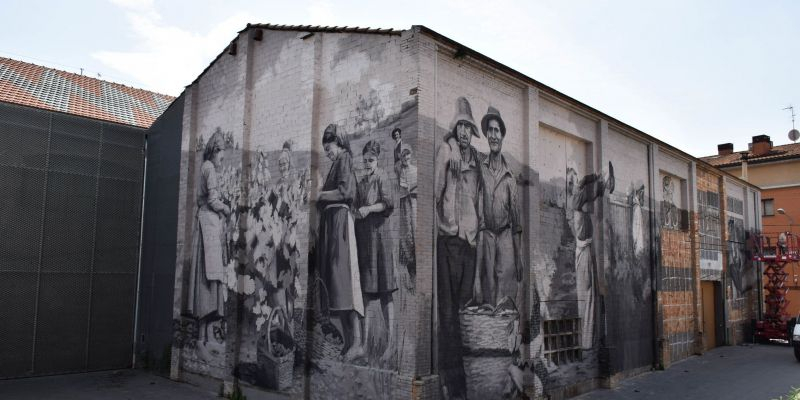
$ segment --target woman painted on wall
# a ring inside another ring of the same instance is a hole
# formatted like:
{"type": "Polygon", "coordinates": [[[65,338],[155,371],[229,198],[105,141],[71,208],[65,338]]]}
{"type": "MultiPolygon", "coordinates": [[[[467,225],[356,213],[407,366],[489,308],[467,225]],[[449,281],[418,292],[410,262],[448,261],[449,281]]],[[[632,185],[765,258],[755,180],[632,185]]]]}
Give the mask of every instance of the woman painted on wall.
{"type": "Polygon", "coordinates": [[[405,144],[401,146],[400,155],[400,159],[395,168],[398,177],[399,195],[399,206],[401,215],[400,230],[400,252],[399,250],[400,263],[405,265],[408,271],[410,277],[413,283],[416,272],[415,245],[417,198],[417,168],[411,163],[412,155],[412,150],[405,144]]]}
{"type": "Polygon", "coordinates": [[[317,264],[322,285],[322,302],[327,301],[327,308],[334,323],[339,323],[345,343],[343,351],[345,361],[351,361],[365,356],[362,340],[361,327],[364,310],[358,264],[353,214],[351,209],[356,196],[356,180],[352,167],[352,156],[348,142],[335,124],[330,124],[323,133],[322,142],[326,156],[333,162],[318,197],[317,206],[320,210],[318,254],[317,264]]]}
{"type": "MultiPolygon", "coordinates": [[[[381,359],[382,363],[389,361],[394,351],[395,338],[393,293],[397,288],[394,275],[393,241],[391,237],[390,216],[394,209],[394,196],[392,184],[384,170],[378,167],[378,159],[381,152],[380,143],[371,139],[364,147],[362,152],[365,175],[358,184],[358,188],[355,214],[356,220],[356,235],[358,246],[358,257],[362,290],[367,301],[367,307],[374,309],[379,301],[383,317],[384,328],[388,333],[388,342],[381,359]]],[[[366,342],[371,338],[370,327],[374,326],[373,321],[374,315],[366,315],[364,337],[366,342]]]]}
{"type": "Polygon", "coordinates": [[[203,160],[197,197],[197,231],[195,235],[193,258],[190,273],[190,286],[188,304],[188,312],[199,320],[199,339],[205,345],[208,341],[208,329],[211,324],[224,316],[224,304],[223,295],[225,288],[223,280],[224,274],[223,267],[227,249],[224,245],[224,230],[225,222],[230,214],[230,208],[220,199],[220,185],[218,171],[222,168],[223,152],[226,146],[222,132],[218,129],[208,140],[203,153],[203,160]]]}

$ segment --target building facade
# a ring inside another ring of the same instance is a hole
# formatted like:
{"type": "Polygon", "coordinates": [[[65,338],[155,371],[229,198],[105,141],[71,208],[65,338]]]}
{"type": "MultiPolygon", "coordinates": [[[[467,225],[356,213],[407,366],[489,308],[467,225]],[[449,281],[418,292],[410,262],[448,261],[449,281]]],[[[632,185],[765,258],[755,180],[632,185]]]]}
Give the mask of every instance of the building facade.
{"type": "MultiPolygon", "coordinates": [[[[800,220],[800,178],[797,173],[800,163],[800,144],[795,143],[775,146],[768,135],[759,135],[753,137],[746,151],[735,152],[732,143],[719,144],[717,156],[702,157],[705,161],[760,188],[762,195],[760,207],[764,235],[771,238],[774,244],[781,232],[791,232],[797,234],[795,226],[797,220],[800,220]]],[[[787,285],[788,291],[786,297],[788,304],[785,311],[791,316],[797,316],[800,311],[800,267],[795,263],[787,263],[785,269],[788,274],[787,285]]]]}
{"type": "Polygon", "coordinates": [[[297,398],[513,398],[574,395],[656,367],[662,367],[715,346],[742,342],[759,301],[753,290],[756,274],[746,254],[744,235],[759,228],[759,189],[422,26],[403,31],[299,26],[251,25],[186,89],[156,132],[181,149],[161,154],[180,169],[148,168],[148,176],[171,176],[177,185],[163,189],[172,204],[147,203],[162,215],[145,220],[145,233],[169,220],[175,225],[175,238],[144,239],[160,260],[174,259],[173,340],[170,354],[172,378],[278,391],[297,398]]]}
{"type": "Polygon", "coordinates": [[[171,97],[20,61],[0,57],[0,320],[0,379],[131,367],[132,363],[139,260],[143,174],[146,130],[171,101],[171,97]]]}

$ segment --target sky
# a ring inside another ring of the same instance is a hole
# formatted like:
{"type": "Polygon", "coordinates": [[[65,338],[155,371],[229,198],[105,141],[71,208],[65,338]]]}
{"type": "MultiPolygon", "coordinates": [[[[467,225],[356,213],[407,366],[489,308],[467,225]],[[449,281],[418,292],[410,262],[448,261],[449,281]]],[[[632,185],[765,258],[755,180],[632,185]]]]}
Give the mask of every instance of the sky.
{"type": "Polygon", "coordinates": [[[716,154],[716,144],[732,142],[736,151],[745,150],[753,135],[769,134],[775,145],[790,143],[786,133],[793,127],[788,105],[792,105],[800,116],[800,2],[791,0],[751,1],[687,0],[655,1],[521,0],[364,1],[301,0],[287,1],[255,0],[169,0],[4,0],[0,20],[0,55],[176,96],[202,72],[247,23],[300,24],[406,29],[421,24],[625,123],[698,157],[716,154]]]}

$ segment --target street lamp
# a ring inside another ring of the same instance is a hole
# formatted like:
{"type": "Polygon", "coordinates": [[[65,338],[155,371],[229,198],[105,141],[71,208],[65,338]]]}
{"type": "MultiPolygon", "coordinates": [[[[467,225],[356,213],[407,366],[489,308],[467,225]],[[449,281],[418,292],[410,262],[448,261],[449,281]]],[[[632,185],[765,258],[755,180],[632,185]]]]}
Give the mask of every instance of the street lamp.
{"type": "Polygon", "coordinates": [[[783,208],[778,208],[777,211],[777,213],[783,215],[788,218],[789,222],[789,230],[791,233],[792,229],[792,225],[794,224],[794,222],[793,218],[789,215],[787,214],[783,208]]]}

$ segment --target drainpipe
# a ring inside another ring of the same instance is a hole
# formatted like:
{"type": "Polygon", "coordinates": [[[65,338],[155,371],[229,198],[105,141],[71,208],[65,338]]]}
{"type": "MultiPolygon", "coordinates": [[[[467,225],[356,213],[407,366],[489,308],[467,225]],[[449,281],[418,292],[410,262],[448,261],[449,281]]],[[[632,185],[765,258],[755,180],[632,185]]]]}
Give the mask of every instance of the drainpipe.
{"type": "Polygon", "coordinates": [[[136,285],[135,308],[134,318],[133,341],[132,368],[136,368],[137,341],[139,322],[141,283],[142,257],[143,247],[143,237],[145,205],[145,200],[147,177],[147,169],[148,135],[145,134],[143,153],[144,154],[143,161],[142,186],[140,216],[140,227],[139,238],[138,259],[136,285]]]}

